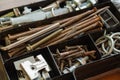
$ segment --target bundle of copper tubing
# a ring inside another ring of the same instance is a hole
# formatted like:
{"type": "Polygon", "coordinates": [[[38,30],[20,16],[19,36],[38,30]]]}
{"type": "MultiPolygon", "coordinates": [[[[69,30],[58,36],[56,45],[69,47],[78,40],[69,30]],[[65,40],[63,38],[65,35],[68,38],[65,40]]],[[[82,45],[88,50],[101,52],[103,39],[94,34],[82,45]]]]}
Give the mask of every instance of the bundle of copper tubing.
{"type": "MultiPolygon", "coordinates": [[[[82,57],[80,58],[87,56],[91,57],[91,59],[96,59],[95,53],[97,52],[94,50],[89,51],[86,45],[75,45],[73,46],[65,46],[65,48],[61,50],[57,49],[56,48],[56,53],[53,53],[53,55],[57,63],[57,64],[59,67],[62,73],[62,71],[63,71],[65,67],[70,67],[75,63],[76,59],[82,57]]],[[[89,61],[91,61],[90,59],[89,61]]]]}
{"type": "Polygon", "coordinates": [[[1,47],[0,49],[4,51],[8,51],[8,55],[11,57],[16,55],[21,54],[25,52],[34,50],[39,48],[43,48],[44,47],[49,46],[60,43],[75,37],[76,36],[82,33],[90,32],[95,31],[102,30],[103,25],[101,21],[101,19],[97,14],[109,8],[109,6],[107,6],[97,10],[98,9],[94,8],[78,15],[65,19],[56,21],[51,23],[52,24],[45,25],[35,28],[31,29],[28,31],[23,32],[11,35],[9,33],[8,36],[5,37],[6,45],[5,47],[1,47]],[[53,29],[57,29],[41,39],[37,40],[38,41],[33,41],[32,45],[30,41],[39,37],[53,30],[53,29]]]}

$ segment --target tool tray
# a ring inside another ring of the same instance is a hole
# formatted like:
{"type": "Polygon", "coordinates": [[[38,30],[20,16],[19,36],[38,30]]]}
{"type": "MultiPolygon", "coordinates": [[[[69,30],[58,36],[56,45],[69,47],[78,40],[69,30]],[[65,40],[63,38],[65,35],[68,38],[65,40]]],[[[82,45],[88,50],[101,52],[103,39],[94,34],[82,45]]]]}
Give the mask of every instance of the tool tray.
{"type": "MultiPolygon", "coordinates": [[[[44,57],[48,64],[51,68],[50,75],[53,80],[82,80],[87,79],[89,80],[89,78],[95,76],[113,69],[119,68],[120,66],[120,54],[115,54],[117,55],[109,56],[104,58],[103,59],[101,54],[98,49],[98,48],[95,43],[95,42],[99,37],[103,35],[105,28],[107,32],[107,33],[114,32],[119,32],[120,30],[120,24],[119,24],[114,27],[109,28],[104,25],[104,30],[97,32],[90,32],[86,34],[82,35],[79,36],[64,42],[51,46],[46,47],[42,49],[35,50],[30,52],[25,52],[27,53],[18,56],[9,58],[7,52],[0,50],[1,56],[2,60],[3,58],[3,63],[5,67],[7,73],[10,80],[18,80],[17,72],[13,63],[18,60],[26,58],[31,56],[35,56],[34,57],[40,54],[44,57]],[[89,51],[90,50],[96,50],[95,57],[96,55],[96,59],[94,59],[90,62],[84,65],[81,65],[72,72],[66,74],[62,74],[57,64],[53,55],[54,52],[55,54],[56,49],[59,49],[61,51],[66,46],[72,46],[74,45],[86,45],[89,51]]],[[[94,8],[92,7],[88,8],[83,10],[72,12],[68,14],[66,14],[48,19],[46,20],[38,21],[27,24],[17,27],[12,28],[4,31],[0,32],[0,45],[5,45],[5,41],[2,38],[9,34],[14,34],[18,32],[25,31],[30,27],[33,28],[44,24],[48,24],[52,21],[55,21],[61,19],[67,18],[81,13],[86,11],[87,10],[94,8]]],[[[120,21],[120,14],[114,5],[109,1],[104,0],[100,0],[99,3],[96,4],[95,7],[100,8],[106,6],[110,6],[110,10],[119,21],[120,21]],[[104,2],[105,1],[107,2],[104,2]]],[[[27,5],[29,8],[29,6],[36,10],[40,7],[37,6],[39,5],[43,7],[50,3],[51,3],[55,0],[51,0],[49,1],[32,4],[27,5]]],[[[11,11],[11,8],[10,8],[6,10],[1,10],[0,15],[1,15],[10,11],[11,11]]],[[[23,7],[22,5],[20,6],[15,6],[17,7],[22,11],[23,11],[23,7]]]]}

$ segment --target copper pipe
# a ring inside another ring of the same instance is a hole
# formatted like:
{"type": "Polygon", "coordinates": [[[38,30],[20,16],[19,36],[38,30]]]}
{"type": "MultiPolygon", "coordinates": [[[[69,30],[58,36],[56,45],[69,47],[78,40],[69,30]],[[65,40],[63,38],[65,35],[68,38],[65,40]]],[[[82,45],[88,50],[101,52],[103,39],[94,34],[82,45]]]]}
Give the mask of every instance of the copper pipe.
{"type": "MultiPolygon", "coordinates": [[[[70,35],[60,39],[50,44],[49,45],[49,46],[52,45],[59,43],[73,37],[81,33],[93,28],[97,26],[103,26],[101,25],[102,23],[101,22],[97,22],[88,26],[88,23],[84,24],[84,26],[85,28],[82,29],[73,33],[70,35]],[[85,26],[86,26],[87,27],[85,27],[85,26]]],[[[95,19],[98,21],[101,19],[99,18],[95,19]]],[[[79,26],[81,27],[82,26],[83,28],[83,25],[79,26]]]]}
{"type": "Polygon", "coordinates": [[[60,29],[56,31],[46,37],[32,45],[30,45],[30,44],[26,47],[28,51],[35,49],[36,47],[40,45],[53,38],[57,35],[60,34],[63,29],[60,29]]]}
{"type": "Polygon", "coordinates": [[[57,27],[59,27],[59,23],[55,23],[57,24],[54,24],[50,26],[49,27],[35,33],[23,39],[9,45],[4,47],[1,47],[1,50],[5,50],[3,51],[9,50],[18,46],[30,40],[43,34],[57,27]]]}

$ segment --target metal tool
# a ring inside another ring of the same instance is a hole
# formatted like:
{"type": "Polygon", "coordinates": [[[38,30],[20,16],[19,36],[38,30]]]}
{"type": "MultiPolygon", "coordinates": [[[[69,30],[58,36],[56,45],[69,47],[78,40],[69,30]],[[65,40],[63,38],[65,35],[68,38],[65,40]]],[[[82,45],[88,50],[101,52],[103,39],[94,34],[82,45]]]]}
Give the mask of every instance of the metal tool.
{"type": "Polygon", "coordinates": [[[42,71],[42,76],[44,79],[45,80],[49,78],[50,78],[50,76],[48,72],[51,70],[44,58],[43,59],[42,55],[39,55],[36,57],[38,61],[34,62],[36,63],[32,63],[29,61],[24,61],[24,62],[20,64],[23,71],[24,72],[26,73],[29,79],[30,80],[40,80],[41,77],[39,72],[42,71]]]}
{"type": "Polygon", "coordinates": [[[92,1],[89,1],[89,3],[87,1],[85,5],[84,3],[82,7],[81,7],[79,2],[81,1],[72,0],[71,2],[69,1],[68,0],[69,3],[65,6],[63,7],[65,8],[59,8],[57,9],[51,8],[51,11],[44,11],[40,9],[41,10],[38,10],[34,11],[29,14],[24,15],[19,17],[11,18],[9,18],[11,19],[3,23],[3,21],[1,21],[3,25],[4,24],[10,24],[14,25],[26,23],[37,21],[46,19],[56,16],[62,15],[73,11],[76,10],[76,6],[82,9],[89,7],[89,6],[91,6],[86,4],[92,4],[90,2],[92,1]]]}
{"type": "Polygon", "coordinates": [[[78,62],[74,64],[74,65],[69,68],[65,67],[67,68],[63,70],[64,75],[65,74],[71,72],[73,72],[77,67],[81,65],[84,65],[88,62],[86,61],[90,58],[87,56],[86,56],[83,58],[81,57],[77,59],[78,62]]]}

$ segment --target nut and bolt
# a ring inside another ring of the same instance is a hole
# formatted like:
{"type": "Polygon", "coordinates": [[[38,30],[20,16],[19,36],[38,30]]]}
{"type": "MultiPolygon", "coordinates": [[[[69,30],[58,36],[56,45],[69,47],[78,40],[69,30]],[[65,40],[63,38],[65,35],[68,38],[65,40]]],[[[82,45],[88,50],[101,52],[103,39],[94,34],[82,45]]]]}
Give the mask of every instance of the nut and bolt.
{"type": "Polygon", "coordinates": [[[88,62],[86,61],[90,61],[92,60],[88,60],[92,58],[93,59],[97,58],[96,57],[94,54],[97,52],[94,50],[88,51],[90,50],[88,50],[86,45],[77,45],[75,46],[65,46],[65,49],[62,50],[56,49],[56,55],[54,52],[53,56],[54,56],[57,63],[59,67],[61,72],[65,73],[70,72],[72,71],[80,65],[84,65],[88,62]],[[76,60],[77,62],[78,63],[75,62],[76,60]],[[92,57],[90,58],[88,57],[92,57]]]}
{"type": "Polygon", "coordinates": [[[78,67],[81,65],[85,65],[89,59],[89,57],[87,56],[83,57],[81,57],[75,60],[77,60],[77,61],[74,65],[69,68],[67,66],[63,71],[64,74],[71,72],[72,72],[78,67]]]}

